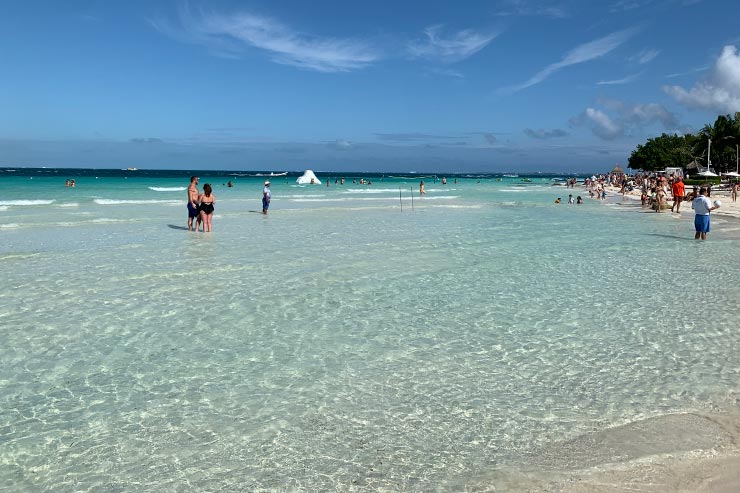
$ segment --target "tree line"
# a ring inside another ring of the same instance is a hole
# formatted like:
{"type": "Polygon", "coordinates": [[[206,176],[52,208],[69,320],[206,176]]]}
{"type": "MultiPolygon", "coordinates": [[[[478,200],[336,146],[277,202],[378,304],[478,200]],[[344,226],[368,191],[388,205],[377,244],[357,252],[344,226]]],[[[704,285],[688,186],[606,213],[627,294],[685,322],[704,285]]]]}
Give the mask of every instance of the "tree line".
{"type": "Polygon", "coordinates": [[[685,169],[694,162],[705,168],[710,161],[713,168],[717,173],[736,171],[737,147],[740,143],[740,111],[733,115],[720,115],[713,125],[707,124],[696,134],[677,135],[662,134],[661,136],[649,139],[645,144],[638,145],[631,155],[628,161],[629,168],[636,170],[659,171],[669,167],[679,167],[685,169]],[[711,156],[708,154],[711,146],[711,156]]]}

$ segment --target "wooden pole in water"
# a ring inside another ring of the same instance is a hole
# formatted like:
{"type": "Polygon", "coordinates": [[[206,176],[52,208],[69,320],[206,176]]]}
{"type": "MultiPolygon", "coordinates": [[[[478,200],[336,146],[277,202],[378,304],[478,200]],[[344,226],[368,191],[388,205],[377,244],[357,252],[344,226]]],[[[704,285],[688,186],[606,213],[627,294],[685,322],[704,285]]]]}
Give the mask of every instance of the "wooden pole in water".
{"type": "Polygon", "coordinates": [[[401,189],[399,186],[399,201],[401,210],[402,212],[402,200],[401,193],[401,189]]]}
{"type": "Polygon", "coordinates": [[[413,185],[411,188],[411,197],[412,211],[414,211],[414,206],[413,193],[414,195],[413,189],[413,185]]]}

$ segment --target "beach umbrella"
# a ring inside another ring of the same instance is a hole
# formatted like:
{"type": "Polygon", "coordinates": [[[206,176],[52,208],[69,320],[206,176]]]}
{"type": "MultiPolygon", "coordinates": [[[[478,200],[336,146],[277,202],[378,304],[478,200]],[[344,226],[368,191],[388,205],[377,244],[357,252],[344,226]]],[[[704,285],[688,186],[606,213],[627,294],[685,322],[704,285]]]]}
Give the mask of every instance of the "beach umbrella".
{"type": "Polygon", "coordinates": [[[708,177],[716,177],[720,175],[718,175],[708,170],[698,173],[699,176],[708,177]]]}
{"type": "Polygon", "coordinates": [[[722,175],[729,177],[740,177],[740,173],[734,172],[727,172],[729,173],[725,173],[722,175]]]}

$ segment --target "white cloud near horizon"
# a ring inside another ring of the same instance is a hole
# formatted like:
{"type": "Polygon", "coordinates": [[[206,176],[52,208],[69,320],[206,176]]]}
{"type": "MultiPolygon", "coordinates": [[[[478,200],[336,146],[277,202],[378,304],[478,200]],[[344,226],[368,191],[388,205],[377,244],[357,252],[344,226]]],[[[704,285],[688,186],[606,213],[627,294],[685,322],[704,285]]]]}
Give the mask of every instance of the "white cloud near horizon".
{"type": "Polygon", "coordinates": [[[351,141],[344,139],[337,139],[337,140],[330,142],[326,144],[327,147],[332,149],[341,151],[348,150],[355,148],[355,145],[351,141]]]}
{"type": "Polygon", "coordinates": [[[580,45],[566,53],[560,61],[549,65],[522,84],[508,89],[509,92],[516,92],[538,84],[542,82],[556,72],[564,68],[596,59],[601,58],[621,45],[634,35],[637,30],[636,28],[632,28],[615,32],[601,38],[580,45]]]}
{"type": "Polygon", "coordinates": [[[663,106],[657,103],[631,104],[616,100],[604,100],[600,103],[615,116],[611,116],[598,108],[589,107],[581,114],[571,119],[570,123],[574,126],[588,126],[595,135],[605,140],[612,140],[618,137],[628,134],[631,130],[649,125],[658,124],[666,131],[679,132],[680,125],[677,117],[663,106]]]}
{"type": "Polygon", "coordinates": [[[589,107],[584,112],[582,117],[590,126],[594,134],[606,140],[611,140],[624,134],[624,126],[613,120],[605,113],[597,109],[589,107]]]}
{"type": "Polygon", "coordinates": [[[471,29],[465,29],[445,36],[442,25],[428,26],[424,31],[425,39],[414,41],[407,44],[407,51],[412,57],[430,59],[450,63],[457,62],[469,58],[484,48],[498,36],[499,32],[478,32],[471,29]]]}
{"type": "Polygon", "coordinates": [[[740,55],[734,45],[726,45],[716,61],[710,73],[705,79],[700,81],[688,90],[678,85],[664,86],[662,90],[687,107],[697,108],[725,113],[732,113],[740,111],[740,55]]]}
{"type": "Polygon", "coordinates": [[[273,62],[319,72],[343,72],[364,68],[381,58],[379,54],[367,41],[316,36],[296,31],[274,19],[243,12],[228,15],[202,12],[194,16],[186,5],[179,10],[180,25],[175,27],[166,20],[149,20],[153,27],[162,33],[180,41],[204,45],[220,55],[233,57],[244,52],[247,48],[255,48],[267,52],[273,62]]]}

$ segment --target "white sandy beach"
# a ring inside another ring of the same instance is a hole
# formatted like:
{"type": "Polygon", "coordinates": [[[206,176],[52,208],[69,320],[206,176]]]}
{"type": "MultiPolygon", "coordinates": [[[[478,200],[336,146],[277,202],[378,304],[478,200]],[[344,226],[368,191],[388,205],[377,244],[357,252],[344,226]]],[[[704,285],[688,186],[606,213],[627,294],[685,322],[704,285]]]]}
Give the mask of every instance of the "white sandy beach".
{"type": "Polygon", "coordinates": [[[740,417],[736,414],[718,414],[706,415],[688,413],[659,416],[596,432],[550,446],[535,461],[542,465],[532,474],[516,472],[497,484],[505,491],[600,493],[633,492],[699,492],[728,493],[740,491],[740,449],[737,444],[740,437],[740,417]],[[570,463],[574,465],[573,469],[568,472],[570,463]],[[629,434],[632,440],[623,440],[629,434]],[[585,463],[591,467],[582,468],[585,463]]]}
{"type": "MultiPolygon", "coordinates": [[[[712,190],[711,200],[720,200],[722,204],[720,208],[712,212],[712,214],[740,219],[740,201],[736,202],[732,202],[729,190],[712,190]]],[[[633,200],[640,201],[640,192],[637,188],[631,192],[627,192],[623,197],[618,187],[607,187],[609,196],[611,200],[619,202],[623,198],[626,200],[633,200]]],[[[693,216],[693,212],[690,202],[682,202],[680,209],[680,214],[684,215],[688,214],[693,216]]],[[[666,210],[661,213],[672,214],[670,210],[666,210]]],[[[582,187],[586,195],[588,190],[582,187]]],[[[687,192],[692,188],[687,186],[687,192]]],[[[667,202],[673,204],[672,199],[667,202]]]]}

